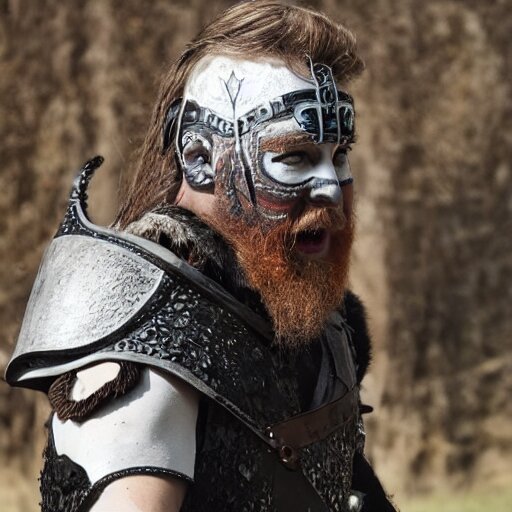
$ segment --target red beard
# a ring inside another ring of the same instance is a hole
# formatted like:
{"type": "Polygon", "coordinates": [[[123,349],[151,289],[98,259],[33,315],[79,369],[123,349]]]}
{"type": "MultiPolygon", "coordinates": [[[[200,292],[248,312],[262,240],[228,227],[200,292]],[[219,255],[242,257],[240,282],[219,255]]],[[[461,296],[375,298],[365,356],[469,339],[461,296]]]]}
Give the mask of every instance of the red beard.
{"type": "Polygon", "coordinates": [[[296,220],[287,220],[275,227],[263,230],[261,225],[256,222],[249,223],[229,215],[227,206],[221,202],[213,218],[207,221],[233,246],[250,286],[258,291],[272,319],[277,342],[289,346],[299,346],[308,343],[321,333],[331,312],[341,305],[346,286],[354,228],[352,218],[346,218],[340,210],[314,208],[302,215],[296,220]],[[322,260],[304,259],[294,248],[295,240],[299,231],[327,229],[331,237],[328,256],[322,260]]]}

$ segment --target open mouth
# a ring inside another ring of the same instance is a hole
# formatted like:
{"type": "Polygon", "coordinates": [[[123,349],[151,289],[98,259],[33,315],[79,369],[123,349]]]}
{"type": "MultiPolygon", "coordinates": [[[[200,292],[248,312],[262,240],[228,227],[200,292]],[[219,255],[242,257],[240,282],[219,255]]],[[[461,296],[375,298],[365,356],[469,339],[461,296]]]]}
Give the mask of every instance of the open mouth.
{"type": "Polygon", "coordinates": [[[325,229],[316,229],[312,230],[307,230],[299,231],[296,236],[295,248],[300,252],[310,255],[323,255],[328,249],[330,237],[329,232],[325,229]]]}

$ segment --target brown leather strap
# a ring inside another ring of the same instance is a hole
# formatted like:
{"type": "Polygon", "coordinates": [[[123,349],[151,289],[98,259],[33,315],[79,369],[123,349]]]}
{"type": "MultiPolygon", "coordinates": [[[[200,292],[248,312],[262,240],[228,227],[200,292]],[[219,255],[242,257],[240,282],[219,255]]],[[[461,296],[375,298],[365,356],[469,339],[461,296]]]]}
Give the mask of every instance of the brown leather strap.
{"type": "Polygon", "coordinates": [[[294,467],[298,461],[300,449],[314,442],[320,441],[338,429],[353,416],[358,399],[358,387],[356,386],[340,398],[313,410],[300,414],[271,426],[267,428],[267,434],[278,451],[281,459],[284,463],[294,467]]]}

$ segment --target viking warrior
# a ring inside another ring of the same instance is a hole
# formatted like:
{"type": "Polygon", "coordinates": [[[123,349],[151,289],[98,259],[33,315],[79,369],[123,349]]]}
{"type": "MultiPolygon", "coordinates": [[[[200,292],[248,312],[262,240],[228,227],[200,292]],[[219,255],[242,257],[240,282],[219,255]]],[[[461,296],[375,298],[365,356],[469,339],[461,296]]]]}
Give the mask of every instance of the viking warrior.
{"type": "Polygon", "coordinates": [[[65,217],[41,264],[6,378],[12,384],[47,392],[52,409],[41,477],[42,508],[44,512],[161,511],[385,512],[394,510],[365,457],[362,414],[372,409],[361,403],[359,390],[369,362],[370,347],[362,304],[345,288],[353,233],[353,179],[347,157],[356,131],[354,101],[344,88],[363,68],[350,32],[320,14],[301,8],[262,1],[235,5],[209,25],[190,44],[164,80],[135,180],[111,229],[94,225],[87,216],[87,186],[102,158],[96,157],[82,168],[74,184],[65,217]]]}

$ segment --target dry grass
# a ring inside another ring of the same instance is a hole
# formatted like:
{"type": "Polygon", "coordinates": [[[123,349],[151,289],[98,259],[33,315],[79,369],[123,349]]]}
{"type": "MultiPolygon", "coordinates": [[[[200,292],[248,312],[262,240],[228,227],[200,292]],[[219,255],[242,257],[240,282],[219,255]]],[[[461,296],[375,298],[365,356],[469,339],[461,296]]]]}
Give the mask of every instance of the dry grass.
{"type": "Polygon", "coordinates": [[[3,512],[35,512],[39,511],[39,495],[37,486],[38,482],[35,480],[29,479],[16,471],[9,470],[8,468],[0,469],[0,510],[3,512]]]}
{"type": "Polygon", "coordinates": [[[512,488],[492,491],[474,491],[463,494],[456,493],[452,495],[442,494],[418,499],[414,499],[401,503],[401,511],[406,512],[509,512],[512,510],[512,488]]]}

